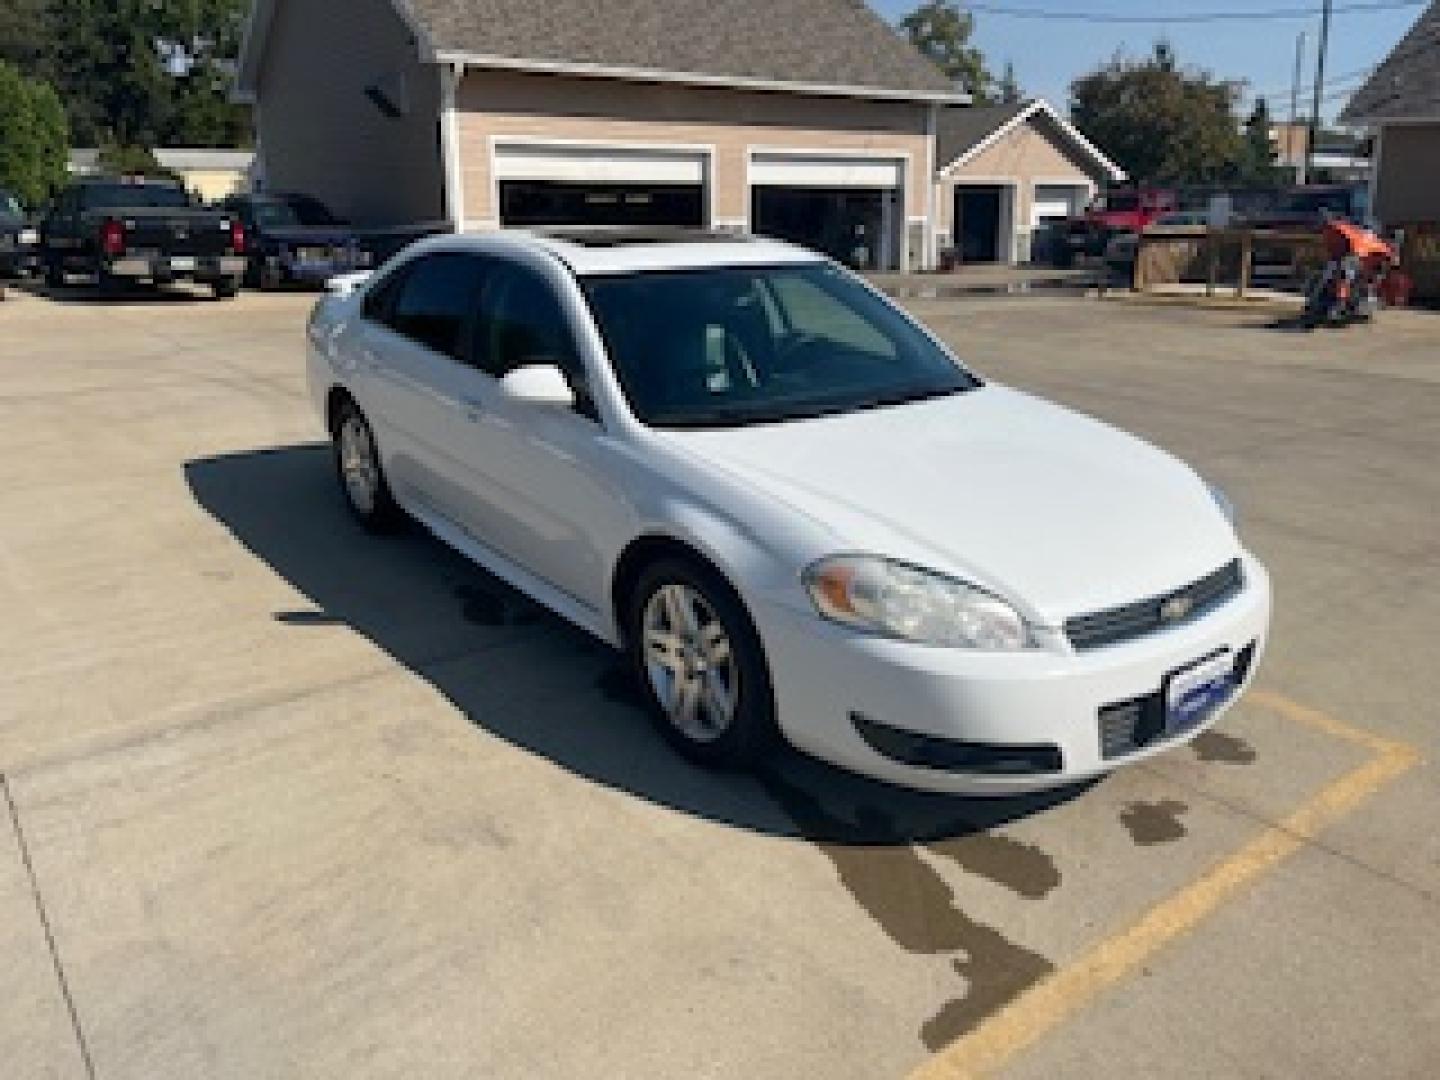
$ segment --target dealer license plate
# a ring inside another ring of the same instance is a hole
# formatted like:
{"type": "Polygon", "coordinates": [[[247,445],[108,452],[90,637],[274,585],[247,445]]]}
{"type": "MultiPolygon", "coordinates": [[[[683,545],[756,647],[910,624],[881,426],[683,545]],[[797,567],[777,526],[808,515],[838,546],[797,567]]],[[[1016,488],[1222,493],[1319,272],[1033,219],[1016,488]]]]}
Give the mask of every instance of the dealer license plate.
{"type": "Polygon", "coordinates": [[[1166,682],[1166,728],[1169,733],[1182,732],[1202,722],[1228,700],[1235,691],[1235,655],[1227,649],[1172,673],[1166,682]]]}

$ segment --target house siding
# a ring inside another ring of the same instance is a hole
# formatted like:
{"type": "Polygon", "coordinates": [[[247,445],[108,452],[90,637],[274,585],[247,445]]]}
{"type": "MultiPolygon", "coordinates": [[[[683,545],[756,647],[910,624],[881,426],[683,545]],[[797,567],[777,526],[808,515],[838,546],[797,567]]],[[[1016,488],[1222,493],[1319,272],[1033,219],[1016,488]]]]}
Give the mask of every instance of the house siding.
{"type": "Polygon", "coordinates": [[[1017,246],[1022,252],[1027,247],[1024,234],[1029,233],[1036,184],[1070,184],[1089,187],[1092,191],[1104,183],[1105,172],[1059,141],[1059,131],[1052,133],[1053,124],[1032,119],[1013,130],[940,182],[936,210],[937,228],[947,237],[953,229],[955,186],[966,183],[1013,183],[1015,187],[1014,219],[1017,233],[1017,246]]]}
{"type": "Polygon", "coordinates": [[[930,137],[926,134],[927,105],[870,101],[505,72],[477,71],[466,74],[457,93],[458,126],[467,224],[471,228],[495,227],[498,222],[492,152],[495,140],[520,139],[705,148],[710,157],[713,216],[717,225],[742,225],[749,220],[749,161],[751,152],[769,150],[852,152],[907,158],[906,213],[910,218],[926,216],[930,137]]]}
{"type": "Polygon", "coordinates": [[[439,121],[441,104],[440,69],[420,62],[412,34],[389,0],[286,0],[278,6],[258,78],[258,129],[265,189],[303,191],[321,198],[337,213],[361,224],[391,226],[443,219],[445,212],[439,121]],[[403,88],[408,107],[403,117],[389,119],[366,95],[366,87],[382,80],[403,88]]]}
{"type": "Polygon", "coordinates": [[[1434,123],[1385,125],[1382,133],[1375,198],[1375,214],[1388,227],[1427,222],[1440,223],[1440,151],[1440,120],[1434,123]]]}

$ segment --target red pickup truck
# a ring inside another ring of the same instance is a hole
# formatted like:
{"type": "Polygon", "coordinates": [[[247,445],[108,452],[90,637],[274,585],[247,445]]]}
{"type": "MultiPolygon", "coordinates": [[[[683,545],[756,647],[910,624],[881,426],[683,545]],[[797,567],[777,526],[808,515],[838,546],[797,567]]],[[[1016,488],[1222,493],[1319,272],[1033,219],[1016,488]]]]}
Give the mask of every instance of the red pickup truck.
{"type": "Polygon", "coordinates": [[[1141,233],[1161,215],[1178,211],[1180,204],[1179,192],[1169,189],[1115,189],[1098,196],[1081,216],[1070,220],[1067,229],[1067,244],[1071,257],[1082,254],[1096,256],[1103,255],[1110,240],[1117,233],[1141,233]]]}

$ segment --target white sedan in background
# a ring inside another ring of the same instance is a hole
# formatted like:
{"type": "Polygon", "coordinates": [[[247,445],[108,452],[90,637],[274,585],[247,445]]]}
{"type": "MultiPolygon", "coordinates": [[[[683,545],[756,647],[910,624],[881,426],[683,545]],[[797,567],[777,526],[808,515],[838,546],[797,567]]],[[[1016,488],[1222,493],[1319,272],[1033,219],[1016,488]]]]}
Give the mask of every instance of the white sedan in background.
{"type": "Polygon", "coordinates": [[[479,564],[629,656],[661,731],[689,758],[713,766],[751,766],[782,738],[817,757],[883,781],[948,793],[1003,794],[1068,784],[1178,745],[1213,723],[1253,679],[1268,628],[1271,596],[1266,572],[1237,539],[1227,501],[1183,464],[1137,438],[972,374],[941,343],[862,281],[823,258],[779,243],[708,235],[580,231],[439,238],[413,246],[374,275],[337,282],[308,325],[310,389],[334,441],[341,488],[359,521],[378,530],[406,514],[479,564]]]}

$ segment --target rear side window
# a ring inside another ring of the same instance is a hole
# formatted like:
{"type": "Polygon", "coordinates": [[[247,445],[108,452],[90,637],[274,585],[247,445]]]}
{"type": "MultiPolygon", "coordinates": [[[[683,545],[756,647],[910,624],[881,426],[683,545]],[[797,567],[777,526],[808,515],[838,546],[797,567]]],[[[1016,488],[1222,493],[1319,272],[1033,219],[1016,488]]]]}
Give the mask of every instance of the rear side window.
{"type": "Polygon", "coordinates": [[[482,263],[473,257],[454,252],[421,257],[410,265],[383,320],[395,332],[444,355],[464,361],[465,333],[477,308],[484,276],[482,263]]]}

